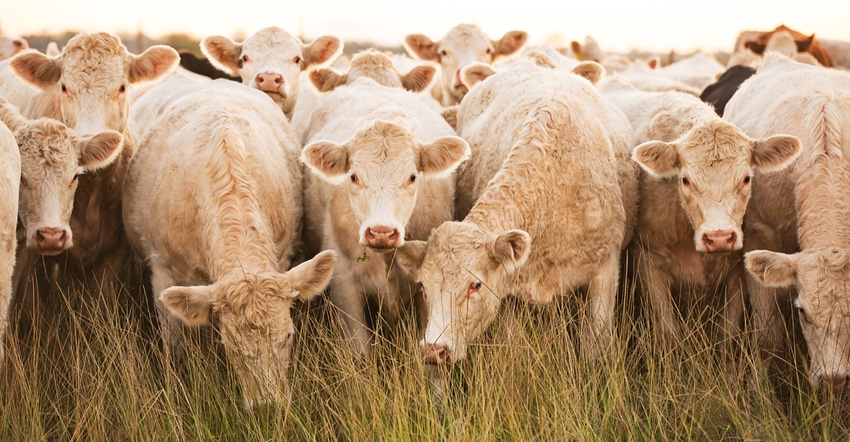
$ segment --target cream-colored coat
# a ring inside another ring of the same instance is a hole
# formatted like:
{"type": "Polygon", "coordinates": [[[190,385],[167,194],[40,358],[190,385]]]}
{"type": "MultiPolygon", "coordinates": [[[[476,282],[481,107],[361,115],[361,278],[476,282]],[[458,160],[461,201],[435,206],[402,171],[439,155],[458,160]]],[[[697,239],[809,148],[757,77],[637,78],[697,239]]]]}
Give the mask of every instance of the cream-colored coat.
{"type": "Polygon", "coordinates": [[[13,134],[4,124],[0,123],[0,197],[3,209],[0,213],[0,364],[5,360],[5,335],[9,318],[9,308],[12,297],[12,279],[16,258],[16,231],[18,200],[18,193],[20,182],[20,154],[13,134]]]}

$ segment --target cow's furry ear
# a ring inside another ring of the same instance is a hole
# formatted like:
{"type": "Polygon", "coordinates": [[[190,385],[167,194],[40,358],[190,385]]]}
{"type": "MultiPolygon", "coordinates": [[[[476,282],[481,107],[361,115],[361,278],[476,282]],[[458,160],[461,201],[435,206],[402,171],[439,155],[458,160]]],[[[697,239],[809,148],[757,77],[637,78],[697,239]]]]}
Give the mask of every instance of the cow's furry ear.
{"type": "Polygon", "coordinates": [[[510,273],[514,272],[525,263],[530,253],[531,245],[531,237],[527,232],[514,229],[502,233],[496,237],[492,244],[491,253],[495,261],[506,268],[510,273]]]}
{"type": "Polygon", "coordinates": [[[350,167],[348,163],[349,158],[347,151],[343,146],[328,140],[316,140],[303,148],[301,156],[301,161],[307,165],[312,171],[325,179],[335,183],[340,180],[350,167]]]}
{"type": "Polygon", "coordinates": [[[746,253],[744,260],[746,270],[754,277],[767,287],[784,287],[791,286],[796,284],[796,270],[797,266],[796,262],[797,254],[790,255],[781,253],[763,250],[757,250],[746,253]]]}
{"type": "Polygon", "coordinates": [[[632,153],[632,159],[640,165],[645,171],[651,175],[659,178],[663,178],[675,176],[678,172],[678,153],[676,148],[673,144],[660,141],[649,141],[636,146],[632,153]]]}
{"type": "Polygon", "coordinates": [[[180,318],[181,320],[190,325],[201,325],[209,323],[212,315],[213,293],[210,286],[174,286],[162,291],[160,299],[167,309],[180,318]]]}

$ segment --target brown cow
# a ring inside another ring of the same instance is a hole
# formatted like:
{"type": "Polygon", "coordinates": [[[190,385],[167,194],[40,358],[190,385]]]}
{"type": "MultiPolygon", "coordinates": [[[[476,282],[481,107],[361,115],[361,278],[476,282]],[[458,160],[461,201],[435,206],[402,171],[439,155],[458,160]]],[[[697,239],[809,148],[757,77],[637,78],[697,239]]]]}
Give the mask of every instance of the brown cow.
{"type": "Polygon", "coordinates": [[[827,50],[821,46],[820,42],[816,39],[815,34],[808,36],[792,29],[782,24],[771,31],[752,34],[748,34],[742,38],[740,43],[742,47],[748,49],[757,54],[763,55],[769,43],[776,33],[787,32],[792,36],[797,47],[797,52],[809,52],[823,67],[834,67],[832,58],[827,50]]]}

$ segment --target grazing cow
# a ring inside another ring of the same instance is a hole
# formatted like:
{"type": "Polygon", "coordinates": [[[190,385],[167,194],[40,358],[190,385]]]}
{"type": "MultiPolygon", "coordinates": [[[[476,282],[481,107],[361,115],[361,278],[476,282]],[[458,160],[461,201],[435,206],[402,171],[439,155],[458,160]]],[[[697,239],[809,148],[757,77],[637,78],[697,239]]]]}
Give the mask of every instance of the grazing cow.
{"type": "Polygon", "coordinates": [[[725,107],[729,100],[734,94],[742,83],[756,72],[755,68],[744,65],[736,65],[729,68],[720,75],[714,83],[705,87],[699,97],[704,102],[711,104],[717,114],[722,117],[724,112],[725,107]]]}
{"type": "Polygon", "coordinates": [[[152,271],[152,285],[166,348],[180,350],[182,334],[177,318],[189,324],[216,323],[230,362],[235,367],[248,408],[263,404],[285,402],[287,388],[286,371],[294,332],[289,310],[294,300],[308,300],[325,289],[335,262],[334,252],[325,252],[287,272],[300,228],[302,209],[300,150],[282,113],[263,93],[222,78],[196,87],[166,109],[130,164],[125,185],[124,219],[132,245],[143,255],[152,271]]]}
{"type": "Polygon", "coordinates": [[[106,131],[91,137],[78,137],[73,130],[56,120],[45,118],[30,120],[22,116],[11,106],[0,98],[0,119],[15,135],[20,154],[21,172],[19,205],[19,217],[25,234],[24,241],[27,248],[47,256],[56,255],[73,247],[73,233],[70,226],[70,219],[79,176],[85,173],[91,173],[112,163],[118,156],[123,146],[124,137],[116,131],[106,131]]]}
{"type": "Polygon", "coordinates": [[[243,81],[241,77],[230,75],[217,68],[205,57],[200,57],[189,51],[185,50],[178,51],[180,58],[179,65],[189,71],[213,79],[217,79],[221,78],[239,82],[243,81]]]}
{"type": "Polygon", "coordinates": [[[343,42],[337,37],[325,36],[319,37],[309,44],[304,44],[301,40],[278,27],[270,27],[259,30],[240,44],[224,36],[208,36],[201,41],[201,50],[211,63],[219,69],[232,75],[241,77],[244,84],[264,92],[276,102],[288,119],[292,118],[293,111],[298,98],[301,71],[330,62],[342,52],[343,42]]]}
{"type": "Polygon", "coordinates": [[[4,60],[9,58],[24,50],[28,49],[30,47],[26,39],[0,35],[0,60],[4,60]]]}
{"type": "Polygon", "coordinates": [[[38,87],[40,91],[21,111],[27,118],[50,117],[59,120],[83,137],[89,137],[107,130],[113,130],[123,134],[124,142],[117,159],[107,166],[79,176],[70,221],[74,247],[54,257],[45,257],[23,247],[18,257],[19,272],[18,290],[26,284],[28,292],[38,290],[34,283],[27,282],[31,276],[41,280],[44,270],[58,265],[69,284],[87,279],[94,286],[110,282],[133,288],[138,278],[138,264],[134,262],[127,243],[121,218],[122,190],[127,164],[137,148],[128,126],[129,92],[134,85],[158,79],[177,67],[178,53],[168,46],[152,46],[139,55],[130,54],[117,36],[106,33],[81,33],[70,39],[59,56],[51,58],[37,51],[21,53],[11,59],[10,66],[23,80],[38,87]],[[35,263],[42,258],[46,263],[35,263]]]}
{"type": "Polygon", "coordinates": [[[588,289],[588,323],[582,328],[586,352],[599,355],[606,349],[613,332],[614,306],[618,287],[620,256],[625,244],[629,210],[634,211],[637,206],[626,208],[621,187],[636,190],[636,170],[629,185],[620,182],[617,150],[627,152],[631,143],[631,129],[624,115],[600,96],[593,84],[577,75],[538,65],[539,59],[528,62],[518,62],[476,84],[460,104],[457,114],[458,133],[474,147],[467,179],[487,185],[463,221],[445,223],[435,229],[426,242],[410,241],[397,253],[397,262],[422,285],[429,313],[425,335],[420,345],[425,361],[436,364],[464,359],[468,348],[496,317],[502,299],[512,294],[532,303],[548,303],[579,288],[588,289]]]}
{"type": "Polygon", "coordinates": [[[0,212],[0,367],[4,366],[5,354],[5,336],[9,318],[9,309],[12,298],[12,281],[16,258],[16,225],[18,210],[18,196],[20,181],[20,155],[16,141],[10,129],[0,122],[0,200],[4,209],[0,212]]]}
{"type": "Polygon", "coordinates": [[[770,31],[765,32],[751,31],[743,31],[736,42],[736,51],[738,46],[751,50],[754,54],[763,55],[766,53],[767,46],[776,33],[787,33],[791,35],[797,48],[797,52],[809,52],[823,67],[833,67],[834,65],[829,52],[822,46],[814,34],[807,36],[782,24],[770,31]]]}
{"type": "Polygon", "coordinates": [[[649,296],[658,327],[664,335],[671,336],[675,329],[673,299],[683,299],[696,291],[718,294],[724,305],[722,330],[728,338],[739,333],[744,306],[742,253],[743,241],[742,222],[751,191],[753,171],[765,173],[783,169],[796,158],[800,147],[797,137],[779,135],[753,140],[719,117],[710,106],[692,95],[679,92],[648,92],[639,90],[622,79],[609,77],[600,88],[603,95],[626,114],[635,132],[633,158],[642,168],[638,221],[630,255],[636,259],[637,274],[645,295],[649,296]]]}
{"type": "Polygon", "coordinates": [[[341,86],[323,95],[312,114],[311,127],[300,159],[314,172],[307,175],[306,200],[316,205],[316,209],[305,211],[305,226],[320,229],[312,234],[322,238],[321,248],[337,249],[339,258],[331,287],[331,301],[338,306],[345,336],[354,351],[362,355],[369,355],[371,334],[366,324],[365,303],[374,298],[381,304],[382,318],[391,324],[398,319],[400,307],[411,300],[417,288],[391,264],[393,251],[411,239],[426,239],[435,226],[452,219],[455,182],[453,171],[469,154],[469,147],[433,107],[427,105],[417,93],[381,85],[363,76],[349,85],[341,86]]]}
{"type": "Polygon", "coordinates": [[[461,24],[451,28],[440,41],[435,42],[423,34],[410,34],[405,38],[404,45],[409,54],[413,57],[438,63],[441,69],[440,83],[431,89],[435,99],[445,106],[457,105],[468,91],[468,87],[461,82],[460,73],[464,67],[474,62],[491,64],[500,58],[512,55],[522,48],[527,40],[527,33],[523,31],[509,31],[498,41],[491,40],[478,26],[470,24],[461,24]]]}
{"type": "Polygon", "coordinates": [[[796,286],[798,296],[794,301],[809,350],[810,379],[813,384],[844,388],[850,378],[850,265],[847,252],[850,247],[850,131],[850,73],[798,63],[782,55],[769,53],[765,57],[756,75],[745,81],[727,105],[724,117],[752,137],[763,137],[778,133],[788,133],[799,137],[802,143],[802,152],[792,167],[782,173],[767,175],[755,174],[752,197],[745,219],[745,264],[749,274],[748,289],[755,331],[765,351],[781,348],[784,334],[779,305],[788,301],[791,294],[780,295],[769,288],[796,286]]]}

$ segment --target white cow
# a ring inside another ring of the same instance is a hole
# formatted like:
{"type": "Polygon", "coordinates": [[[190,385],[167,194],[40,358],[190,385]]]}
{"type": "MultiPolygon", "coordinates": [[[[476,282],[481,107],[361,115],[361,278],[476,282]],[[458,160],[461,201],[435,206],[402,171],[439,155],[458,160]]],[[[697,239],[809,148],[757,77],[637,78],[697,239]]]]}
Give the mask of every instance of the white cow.
{"type": "Polygon", "coordinates": [[[396,259],[423,286],[429,313],[427,328],[420,346],[427,363],[463,360],[469,347],[496,317],[502,299],[513,294],[531,303],[546,303],[581,288],[588,289],[588,315],[583,334],[588,353],[600,354],[612,338],[615,300],[619,283],[619,257],[625,245],[629,210],[636,210],[634,198],[627,209],[622,188],[636,192],[636,170],[632,170],[630,183],[621,183],[617,150],[627,156],[632,130],[624,115],[599,95],[593,84],[580,76],[528,62],[518,62],[473,86],[460,105],[457,115],[458,133],[471,144],[473,155],[458,177],[485,186],[463,221],[445,223],[433,231],[427,241],[409,241],[400,251],[396,259]]]}
{"type": "Polygon", "coordinates": [[[145,258],[152,271],[152,284],[166,347],[178,350],[182,339],[177,317],[189,324],[217,323],[227,354],[238,375],[247,406],[284,402],[287,390],[286,373],[294,330],[289,311],[294,300],[308,300],[325,288],[330,278],[335,260],[333,252],[325,252],[287,272],[301,226],[302,182],[299,148],[280,109],[262,93],[229,80],[215,80],[191,90],[165,110],[131,162],[125,185],[124,219],[132,244],[145,258]]]}
{"type": "Polygon", "coordinates": [[[406,37],[404,43],[405,48],[412,57],[437,62],[441,69],[440,83],[431,89],[435,98],[445,106],[457,105],[468,91],[468,87],[462,83],[460,72],[466,66],[474,62],[492,64],[500,58],[515,54],[527,42],[527,33],[523,31],[510,31],[497,41],[491,40],[478,26],[470,24],[461,24],[450,29],[440,41],[435,42],[423,34],[411,34],[406,37]]]}
{"type": "Polygon", "coordinates": [[[331,62],[342,52],[343,42],[337,37],[323,36],[316,39],[309,44],[305,44],[298,38],[278,27],[269,27],[259,30],[240,44],[224,36],[208,36],[201,41],[201,50],[214,66],[234,76],[241,77],[244,84],[265,92],[280,106],[287,118],[291,120],[298,97],[301,71],[331,62]]]}
{"type": "Polygon", "coordinates": [[[640,90],[616,75],[604,80],[600,86],[601,93],[626,114],[635,132],[633,158],[642,168],[638,221],[630,255],[635,258],[638,278],[651,302],[659,330],[669,338],[675,329],[672,299],[685,300],[696,291],[720,295],[724,311],[722,329],[727,337],[739,333],[744,306],[743,243],[742,221],[751,193],[753,171],[767,173],[786,168],[799,154],[800,142],[796,137],[779,135],[754,140],[718,116],[712,107],[695,96],[680,92],[648,92],[640,90]]]}
{"type": "MultiPolygon", "coordinates": [[[[847,252],[850,247],[850,91],[850,73],[798,63],[779,54],[767,53],[757,73],[743,83],[727,104],[724,117],[752,137],[763,137],[778,133],[788,133],[799,137],[802,143],[802,152],[793,167],[781,173],[768,175],[755,174],[752,199],[745,220],[745,264],[752,278],[748,278],[748,289],[757,335],[768,350],[781,347],[784,336],[777,295],[770,287],[797,287],[797,296],[794,303],[808,345],[810,360],[810,379],[813,384],[844,388],[850,378],[850,257],[847,252]]],[[[787,294],[778,299],[782,303],[788,302],[787,294]]]]}
{"type": "Polygon", "coordinates": [[[20,155],[16,141],[10,129],[0,122],[0,200],[3,208],[0,212],[0,364],[5,361],[5,337],[9,316],[9,309],[12,298],[12,281],[16,258],[16,225],[18,210],[18,196],[20,181],[20,155]]]}
{"type": "Polygon", "coordinates": [[[28,49],[29,45],[26,39],[4,35],[0,35],[0,60],[4,60],[9,58],[24,50],[28,49]]]}
{"type": "Polygon", "coordinates": [[[658,73],[691,86],[701,91],[707,86],[715,81],[720,74],[725,71],[725,66],[722,64],[711,54],[703,52],[696,52],[690,56],[657,69],[658,73]]]}
{"type": "Polygon", "coordinates": [[[392,323],[397,319],[400,306],[410,299],[417,288],[391,266],[393,251],[411,239],[425,239],[434,227],[451,219],[454,193],[454,169],[469,156],[469,145],[458,137],[437,111],[421,100],[418,94],[398,88],[384,86],[362,76],[349,85],[340,86],[322,96],[312,116],[311,126],[301,159],[314,172],[307,175],[306,204],[314,204],[315,209],[305,211],[306,228],[319,229],[306,237],[321,237],[321,247],[337,250],[339,259],[331,287],[331,300],[338,306],[346,338],[354,350],[363,356],[369,354],[371,336],[366,324],[365,303],[368,298],[377,298],[385,319],[392,323]]]}

